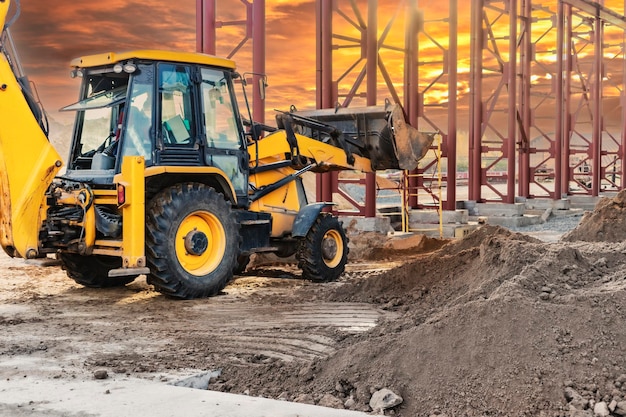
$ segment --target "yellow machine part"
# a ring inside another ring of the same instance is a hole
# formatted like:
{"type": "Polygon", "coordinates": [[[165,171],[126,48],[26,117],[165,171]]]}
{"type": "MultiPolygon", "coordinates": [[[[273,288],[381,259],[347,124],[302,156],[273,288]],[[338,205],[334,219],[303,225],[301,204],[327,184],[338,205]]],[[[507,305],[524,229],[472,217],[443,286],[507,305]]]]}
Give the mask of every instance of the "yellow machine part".
{"type": "MultiPolygon", "coordinates": [[[[300,197],[296,181],[292,181],[252,203],[250,211],[272,213],[272,237],[280,237],[291,232],[295,218],[304,202],[300,197]]],[[[353,166],[348,163],[346,153],[341,149],[308,137],[296,134],[300,155],[318,163],[311,171],[318,172],[353,169],[365,172],[372,172],[371,163],[369,159],[354,155],[355,159],[353,166]]],[[[258,165],[264,165],[278,162],[285,159],[285,154],[289,154],[291,150],[284,131],[277,131],[255,143],[251,144],[248,149],[252,166],[256,165],[258,156],[258,165]]],[[[264,171],[250,176],[250,182],[257,190],[276,182],[296,172],[294,168],[286,167],[280,169],[264,171]]]]}
{"type": "MultiPolygon", "coordinates": [[[[255,212],[267,212],[272,213],[272,226],[271,237],[279,237],[291,232],[295,218],[301,206],[296,181],[292,181],[284,186],[252,203],[249,209],[255,212]]],[[[250,176],[250,183],[257,187],[274,183],[295,172],[293,169],[287,168],[276,170],[272,170],[256,174],[250,176]]]]}
{"type": "Polygon", "coordinates": [[[128,156],[123,158],[121,173],[115,179],[118,189],[123,186],[123,192],[125,196],[125,201],[121,206],[123,218],[123,223],[122,262],[123,268],[137,268],[146,266],[145,251],[145,161],[143,157],[139,156],[128,156]]]}
{"type": "MultiPolygon", "coordinates": [[[[45,193],[61,166],[61,158],[48,139],[35,118],[24,96],[21,88],[4,54],[0,54],[0,210],[0,244],[10,256],[33,257],[38,256],[38,235],[42,220],[45,215],[45,193]]],[[[6,15],[6,10],[0,10],[1,21],[6,15]]],[[[8,7],[9,2],[0,3],[1,8],[8,7]]]]}
{"type": "MultiPolygon", "coordinates": [[[[343,149],[325,143],[302,135],[295,134],[299,147],[300,155],[313,160],[320,165],[312,170],[314,172],[323,172],[335,170],[357,170],[363,172],[373,172],[370,160],[357,155],[353,155],[355,159],[354,164],[348,163],[348,157],[343,149]]],[[[258,149],[258,156],[260,164],[266,163],[267,160],[271,160],[277,156],[282,157],[291,151],[284,129],[271,134],[255,143],[249,145],[248,149],[251,162],[254,166],[257,155],[257,147],[258,149]]]]}
{"type": "Polygon", "coordinates": [[[157,50],[133,50],[135,51],[117,52],[110,52],[84,56],[71,60],[70,67],[81,68],[109,65],[115,63],[133,59],[138,60],[143,60],[141,59],[176,62],[193,63],[224,68],[235,69],[235,62],[231,60],[210,55],[195,53],[157,50]]]}
{"type": "Polygon", "coordinates": [[[6,20],[7,15],[11,2],[12,1],[8,0],[10,1],[0,2],[0,31],[5,26],[6,20]]]}

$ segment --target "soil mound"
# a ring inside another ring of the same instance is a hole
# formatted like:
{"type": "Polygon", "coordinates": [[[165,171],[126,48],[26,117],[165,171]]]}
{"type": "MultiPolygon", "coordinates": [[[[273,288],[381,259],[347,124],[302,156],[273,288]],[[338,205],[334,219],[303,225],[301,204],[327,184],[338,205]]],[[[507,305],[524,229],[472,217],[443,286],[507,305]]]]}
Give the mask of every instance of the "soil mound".
{"type": "Polygon", "coordinates": [[[276,376],[258,385],[241,370],[225,369],[223,384],[228,384],[229,375],[264,395],[292,400],[318,402],[331,396],[348,408],[368,411],[371,393],[380,388],[389,388],[404,398],[404,402],[392,411],[396,416],[427,416],[436,414],[450,416],[567,416],[574,405],[566,401],[565,390],[576,393],[578,410],[588,409],[598,402],[618,403],[626,399],[626,362],[622,350],[626,340],[626,287],[625,244],[563,242],[547,244],[496,226],[484,226],[464,239],[414,259],[402,266],[374,276],[350,279],[341,286],[330,288],[326,296],[329,300],[380,303],[381,308],[397,312],[398,318],[382,323],[371,332],[345,338],[334,355],[305,365],[272,363],[259,374],[276,376]],[[306,393],[320,393],[317,399],[306,393]]]}
{"type": "Polygon", "coordinates": [[[543,247],[539,240],[513,232],[499,226],[485,225],[459,241],[451,241],[435,252],[422,254],[409,260],[401,266],[367,279],[353,280],[338,288],[329,297],[334,301],[372,302],[401,304],[419,301],[428,293],[436,295],[436,302],[440,302],[440,297],[455,298],[472,290],[477,290],[486,284],[485,277],[491,278],[493,273],[507,274],[507,271],[497,271],[501,269],[516,270],[535,257],[540,250],[531,250],[533,242],[538,248],[543,247]],[[525,244],[529,244],[522,251],[518,247],[525,244]]]}
{"type": "Polygon", "coordinates": [[[626,240],[626,190],[622,190],[615,198],[603,198],[599,200],[595,207],[594,211],[585,213],[578,227],[567,234],[563,236],[562,240],[571,242],[576,241],[599,242],[620,242],[626,240]]]}

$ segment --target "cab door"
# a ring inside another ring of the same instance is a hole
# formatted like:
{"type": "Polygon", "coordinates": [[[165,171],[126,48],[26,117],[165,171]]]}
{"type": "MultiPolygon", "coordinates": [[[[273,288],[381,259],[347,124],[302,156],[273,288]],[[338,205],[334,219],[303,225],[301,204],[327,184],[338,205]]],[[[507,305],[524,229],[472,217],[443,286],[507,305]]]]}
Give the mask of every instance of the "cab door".
{"type": "Polygon", "coordinates": [[[199,166],[204,165],[202,148],[203,142],[198,122],[199,116],[196,84],[194,75],[195,67],[189,65],[168,63],[158,63],[157,128],[157,149],[156,153],[158,165],[187,166],[199,166]]]}
{"type": "Polygon", "coordinates": [[[205,143],[205,163],[210,166],[214,166],[224,171],[232,183],[236,193],[239,206],[247,206],[248,184],[248,154],[242,126],[233,92],[233,86],[230,72],[213,68],[201,68],[201,88],[202,126],[205,143]]]}

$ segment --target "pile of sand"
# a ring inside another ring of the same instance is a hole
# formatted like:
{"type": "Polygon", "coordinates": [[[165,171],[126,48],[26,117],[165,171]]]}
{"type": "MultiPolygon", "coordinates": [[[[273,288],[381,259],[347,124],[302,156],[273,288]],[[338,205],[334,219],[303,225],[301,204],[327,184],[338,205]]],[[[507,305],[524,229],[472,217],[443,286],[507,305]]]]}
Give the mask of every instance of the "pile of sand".
{"type": "Polygon", "coordinates": [[[244,369],[225,369],[220,384],[230,390],[246,387],[261,395],[290,400],[328,403],[328,398],[336,399],[336,406],[368,411],[371,392],[386,387],[403,397],[404,403],[387,412],[399,416],[427,416],[435,414],[451,416],[567,416],[572,412],[564,394],[566,388],[579,394],[583,400],[578,406],[581,410],[602,401],[614,405],[626,399],[626,358],[622,350],[626,343],[626,252],[624,214],[624,193],[615,198],[602,201],[594,212],[584,217],[579,227],[558,243],[546,243],[497,227],[485,225],[462,240],[447,244],[437,251],[414,258],[400,267],[375,276],[350,279],[340,286],[327,287],[319,296],[329,300],[377,303],[398,313],[399,318],[383,323],[368,333],[346,338],[334,355],[311,364],[287,364],[276,362],[258,368],[255,375],[244,369]]]}
{"type": "Polygon", "coordinates": [[[626,240],[626,190],[619,193],[615,198],[602,198],[597,204],[594,211],[585,213],[578,227],[563,237],[564,241],[612,242],[621,242],[626,240]]]}

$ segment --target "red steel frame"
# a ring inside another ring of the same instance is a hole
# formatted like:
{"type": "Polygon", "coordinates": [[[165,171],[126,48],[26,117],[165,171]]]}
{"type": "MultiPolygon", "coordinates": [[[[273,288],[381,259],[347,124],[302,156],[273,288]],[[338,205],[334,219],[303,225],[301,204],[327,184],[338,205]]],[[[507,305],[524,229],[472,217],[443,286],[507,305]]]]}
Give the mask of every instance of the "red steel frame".
{"type": "MultiPolygon", "coordinates": [[[[378,0],[367,0],[367,20],[361,15],[360,6],[365,6],[365,2],[330,0],[317,0],[317,108],[332,108],[338,105],[349,106],[356,98],[365,98],[366,105],[376,105],[381,88],[378,82],[378,73],[382,76],[387,96],[403,105],[409,123],[423,130],[443,132],[443,154],[447,163],[446,169],[447,195],[444,208],[454,210],[456,203],[456,144],[457,120],[456,113],[457,81],[457,0],[449,0],[449,12],[445,19],[425,20],[415,0],[398,2],[396,12],[386,25],[378,39],[378,0]],[[402,54],[405,66],[403,100],[396,90],[390,73],[385,65],[382,55],[383,50],[391,50],[402,54]],[[333,79],[333,52],[340,53],[345,48],[361,48],[360,58],[342,73],[337,79],[333,79]],[[402,11],[405,15],[405,45],[389,45],[386,38],[402,11]],[[432,62],[417,62],[421,44],[437,48],[441,53],[441,58],[432,62]],[[430,92],[444,85],[447,90],[448,102],[444,104],[426,104],[430,92]],[[448,43],[436,39],[428,33],[428,27],[447,25],[449,29],[448,43]],[[419,68],[428,65],[438,65],[440,73],[421,82],[419,68]],[[361,33],[358,37],[337,33],[335,17],[352,29],[356,28],[361,33]],[[441,122],[429,117],[435,107],[439,114],[443,111],[446,115],[441,122]],[[352,74],[353,83],[347,85],[347,92],[339,91],[340,82],[345,85],[352,74]],[[358,92],[365,80],[365,92],[358,92]]],[[[361,205],[340,189],[340,177],[335,173],[318,175],[317,200],[332,201],[334,192],[341,195],[356,208],[358,214],[373,217],[376,213],[376,187],[374,174],[367,174],[364,181],[365,187],[365,204],[361,205]]],[[[426,190],[438,206],[437,197],[424,182],[422,174],[428,170],[434,170],[438,160],[425,158],[425,164],[416,171],[416,175],[409,178],[410,206],[418,207],[417,195],[419,189],[426,190]]]]}
{"type": "MultiPolygon", "coordinates": [[[[216,55],[216,30],[225,26],[245,26],[245,34],[243,38],[230,52],[226,57],[230,59],[250,40],[252,40],[252,51],[253,85],[259,85],[261,78],[260,74],[265,74],[265,0],[256,0],[252,2],[245,0],[240,0],[246,10],[246,18],[242,20],[225,22],[216,20],[217,13],[216,0],[196,0],[196,51],[207,54],[216,55]]],[[[263,123],[265,122],[265,103],[258,88],[253,88],[252,107],[254,120],[263,123]]]]}
{"type": "Polygon", "coordinates": [[[470,154],[469,200],[514,203],[516,183],[518,196],[560,198],[574,194],[598,195],[602,190],[622,190],[624,135],[624,111],[617,125],[607,126],[602,102],[609,97],[617,97],[624,102],[625,71],[623,62],[624,54],[622,47],[626,20],[623,16],[606,8],[602,4],[585,0],[558,0],[551,4],[512,0],[472,0],[472,8],[470,154]],[[618,35],[620,42],[607,42],[605,28],[618,35]],[[499,80],[496,87],[490,84],[489,71],[499,80]]]}
{"type": "MultiPolygon", "coordinates": [[[[548,2],[525,0],[471,0],[469,96],[469,200],[513,203],[516,197],[559,199],[572,194],[598,195],[601,191],[623,189],[626,109],[626,59],[623,47],[626,35],[626,20],[623,15],[590,0],[555,0],[548,2]],[[608,97],[618,98],[623,106],[617,126],[607,124],[602,102],[608,97]]],[[[378,0],[316,0],[317,45],[317,108],[332,108],[338,104],[346,106],[359,99],[376,106],[384,86],[386,95],[403,104],[408,121],[422,130],[442,132],[445,193],[443,208],[452,211],[456,206],[457,148],[457,85],[463,75],[457,69],[458,9],[457,0],[449,0],[447,18],[428,20],[429,10],[419,10],[417,0],[399,0],[396,13],[379,34],[378,0]],[[360,48],[360,59],[334,78],[333,54],[345,48],[360,48]],[[382,57],[385,50],[404,54],[403,83],[393,81],[382,57]],[[389,45],[386,38],[396,19],[404,11],[405,45],[389,45]],[[439,105],[428,98],[430,93],[443,85],[448,89],[448,101],[439,105]],[[419,60],[421,49],[433,47],[441,52],[441,60],[419,60]],[[448,43],[429,34],[429,28],[448,25],[448,43]],[[358,36],[336,33],[341,29],[336,20],[358,31],[358,36]],[[441,74],[420,70],[440,64],[441,74]],[[403,84],[403,98],[394,88],[403,84]],[[354,83],[344,91],[345,87],[349,79],[354,83]]],[[[216,21],[215,0],[197,0],[197,51],[215,54],[216,29],[228,25],[245,25],[246,35],[229,56],[233,55],[251,38],[253,46],[253,72],[265,73],[265,0],[240,0],[246,7],[246,20],[231,22],[216,21]]],[[[368,174],[363,182],[367,190],[363,206],[340,190],[338,174],[324,174],[318,178],[318,201],[331,201],[335,192],[352,202],[360,214],[370,217],[376,214],[376,187],[374,174],[368,174]]],[[[418,190],[430,191],[420,175],[410,179],[409,190],[411,207],[425,206],[417,198],[418,190]]],[[[264,102],[254,88],[253,105],[254,119],[264,121],[264,102]]],[[[433,168],[434,160],[426,157],[416,174],[421,174],[433,168]]]]}

